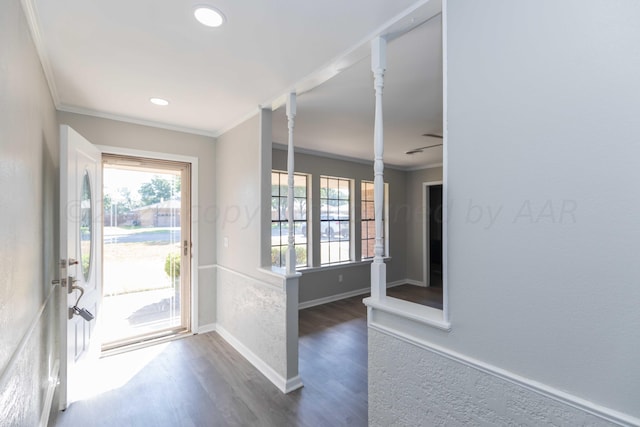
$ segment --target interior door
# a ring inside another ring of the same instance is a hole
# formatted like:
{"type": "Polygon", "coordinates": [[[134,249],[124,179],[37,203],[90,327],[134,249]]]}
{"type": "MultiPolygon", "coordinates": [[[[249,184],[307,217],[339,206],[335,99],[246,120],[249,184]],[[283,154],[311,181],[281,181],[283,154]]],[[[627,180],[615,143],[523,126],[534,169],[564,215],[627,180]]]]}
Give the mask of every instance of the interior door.
{"type": "Polygon", "coordinates": [[[100,310],[102,274],[101,270],[102,210],[101,152],[78,133],[68,126],[62,124],[60,135],[61,152],[60,161],[60,239],[61,277],[67,279],[62,282],[60,303],[61,326],[61,370],[60,401],[61,409],[65,409],[73,401],[78,399],[82,393],[82,378],[86,379],[91,365],[99,356],[99,341],[95,336],[97,332],[97,317],[100,310]]]}

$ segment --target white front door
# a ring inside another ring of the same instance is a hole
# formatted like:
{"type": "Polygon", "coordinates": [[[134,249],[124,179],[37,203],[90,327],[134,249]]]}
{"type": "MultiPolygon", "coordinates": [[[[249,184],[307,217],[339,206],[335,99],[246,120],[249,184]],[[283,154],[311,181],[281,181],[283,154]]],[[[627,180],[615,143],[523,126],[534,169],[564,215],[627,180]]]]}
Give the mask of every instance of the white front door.
{"type": "Polygon", "coordinates": [[[99,340],[95,338],[97,319],[100,309],[102,273],[101,265],[102,233],[102,195],[101,172],[101,152],[78,133],[68,126],[62,124],[60,134],[61,153],[60,160],[60,241],[61,277],[66,279],[61,287],[60,310],[62,328],[61,335],[61,378],[60,395],[61,409],[65,409],[82,394],[83,382],[87,380],[90,367],[99,355],[99,340]]]}

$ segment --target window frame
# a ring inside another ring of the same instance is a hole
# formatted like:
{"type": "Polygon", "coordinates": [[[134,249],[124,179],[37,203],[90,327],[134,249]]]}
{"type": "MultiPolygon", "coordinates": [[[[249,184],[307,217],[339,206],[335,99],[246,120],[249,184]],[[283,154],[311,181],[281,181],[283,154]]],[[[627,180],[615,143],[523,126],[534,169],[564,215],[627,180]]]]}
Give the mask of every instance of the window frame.
{"type": "Polygon", "coordinates": [[[320,233],[319,237],[320,253],[319,266],[322,267],[353,262],[355,261],[354,240],[354,231],[353,227],[354,221],[354,186],[355,180],[351,178],[321,175],[319,177],[320,182],[319,189],[320,195],[319,200],[320,214],[318,220],[320,233]],[[329,197],[328,190],[323,197],[323,188],[331,188],[329,185],[329,180],[336,181],[338,190],[337,197],[329,197]],[[337,203],[338,207],[337,212],[337,219],[335,219],[329,211],[330,201],[337,203]],[[332,261],[331,249],[332,249],[331,243],[338,243],[338,259],[332,261]],[[345,185],[348,189],[348,197],[341,197],[341,191],[345,185]],[[331,222],[337,222],[338,238],[335,240],[335,231],[331,222]],[[340,207],[341,202],[346,200],[348,204],[346,209],[340,207]],[[328,260],[324,261],[322,256],[325,252],[325,247],[328,255],[328,260]],[[342,251],[346,252],[348,257],[345,259],[342,251]],[[346,241],[347,247],[345,251],[343,245],[346,241]],[[326,233],[323,233],[323,229],[330,230],[326,233]],[[323,206],[326,206],[326,212],[323,212],[323,206]],[[347,226],[345,233],[344,229],[345,221],[347,226]],[[345,213],[347,216],[346,221],[344,217],[345,213]],[[330,223],[325,227],[323,225],[327,223],[330,223]]]}
{"type": "MultiPolygon", "coordinates": [[[[271,174],[271,204],[272,208],[271,227],[271,243],[270,247],[271,257],[271,267],[282,268],[286,267],[286,250],[288,246],[288,219],[287,212],[277,208],[278,215],[278,219],[273,218],[274,197],[278,199],[278,206],[286,206],[288,199],[288,172],[272,169],[271,174]],[[279,243],[274,244],[273,239],[273,224],[279,224],[279,243]],[[279,174],[278,194],[274,196],[274,174],[279,174]],[[273,262],[274,252],[274,248],[279,248],[279,264],[273,262]],[[283,235],[283,224],[286,224],[287,234],[283,235]],[[280,191],[284,188],[286,190],[284,194],[280,191]],[[287,239],[283,241],[283,236],[287,236],[287,239]],[[283,180],[287,184],[283,185],[283,180]]],[[[294,233],[294,247],[305,247],[305,252],[306,264],[297,263],[297,250],[296,253],[296,269],[311,268],[310,248],[311,242],[310,236],[311,232],[310,221],[310,190],[311,176],[308,174],[295,172],[294,176],[305,178],[305,197],[295,196],[294,190],[294,230],[298,229],[297,223],[306,231],[306,242],[297,242],[298,235],[294,233]],[[295,201],[298,199],[304,199],[305,203],[305,219],[295,219],[295,201]]]]}
{"type": "MultiPolygon", "coordinates": [[[[372,240],[375,246],[375,203],[373,206],[373,216],[370,218],[365,218],[363,205],[365,203],[374,203],[374,194],[371,199],[365,199],[364,185],[370,185],[373,193],[374,189],[374,182],[367,180],[361,180],[360,206],[361,212],[360,220],[361,224],[360,231],[361,229],[360,241],[361,243],[360,260],[369,260],[374,258],[375,254],[373,248],[370,256],[364,256],[365,242],[372,240]],[[362,231],[365,222],[370,222],[374,224],[374,228],[372,237],[365,237],[362,231]]],[[[389,225],[387,219],[389,216],[389,184],[385,182],[384,184],[383,201],[383,244],[384,248],[383,257],[389,257],[389,241],[388,237],[389,233],[389,225]]]]}

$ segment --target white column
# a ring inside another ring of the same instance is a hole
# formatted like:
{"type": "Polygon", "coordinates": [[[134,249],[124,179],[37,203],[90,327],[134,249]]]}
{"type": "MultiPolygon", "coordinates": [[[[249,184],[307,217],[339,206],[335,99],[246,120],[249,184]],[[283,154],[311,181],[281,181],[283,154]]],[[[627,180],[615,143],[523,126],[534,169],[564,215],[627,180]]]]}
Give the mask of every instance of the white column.
{"type": "Polygon", "coordinates": [[[375,102],[374,147],[374,195],[375,217],[375,229],[376,233],[374,254],[374,258],[371,269],[371,278],[372,284],[371,293],[372,299],[380,299],[386,295],[386,267],[384,260],[383,224],[382,219],[383,215],[384,181],[383,175],[384,167],[383,156],[384,150],[382,96],[384,84],[384,74],[386,67],[386,39],[377,36],[371,43],[372,71],[374,76],[375,102]]]}
{"type": "Polygon", "coordinates": [[[288,245],[286,255],[286,272],[288,276],[292,275],[296,273],[296,256],[294,242],[295,237],[294,220],[294,153],[293,136],[294,120],[296,113],[296,93],[291,93],[287,95],[286,112],[288,120],[288,160],[287,164],[288,178],[288,195],[287,199],[288,221],[288,245]]]}

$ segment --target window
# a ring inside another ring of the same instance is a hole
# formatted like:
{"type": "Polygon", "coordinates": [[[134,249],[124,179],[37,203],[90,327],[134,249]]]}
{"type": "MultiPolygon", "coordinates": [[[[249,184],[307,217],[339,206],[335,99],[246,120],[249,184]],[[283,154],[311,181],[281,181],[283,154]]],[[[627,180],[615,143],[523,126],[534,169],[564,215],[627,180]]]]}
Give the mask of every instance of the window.
{"type": "Polygon", "coordinates": [[[350,232],[351,216],[351,180],[342,178],[336,178],[320,176],[320,237],[321,265],[343,262],[351,260],[350,232]]]}
{"type": "MultiPolygon", "coordinates": [[[[271,235],[271,257],[273,266],[282,267],[286,265],[286,251],[288,244],[288,208],[287,204],[288,186],[288,176],[287,172],[272,171],[272,199],[271,216],[272,220],[271,235]]],[[[300,174],[294,174],[294,243],[296,255],[296,267],[304,267],[308,265],[307,256],[308,251],[307,234],[307,211],[308,207],[307,198],[308,180],[306,175],[300,174]]]]}
{"type": "Polygon", "coordinates": [[[373,182],[362,181],[361,186],[361,225],[362,247],[361,258],[363,259],[374,257],[375,239],[375,216],[374,193],[374,186],[373,182]]]}
{"type": "MultiPolygon", "coordinates": [[[[374,183],[369,181],[361,181],[361,244],[362,248],[361,253],[361,259],[365,259],[374,257],[375,241],[375,216],[374,193],[374,183]]],[[[386,239],[387,231],[385,221],[387,206],[386,202],[388,190],[388,184],[384,183],[383,208],[382,216],[383,228],[383,235],[384,255],[387,255],[387,248],[386,239]]]]}

